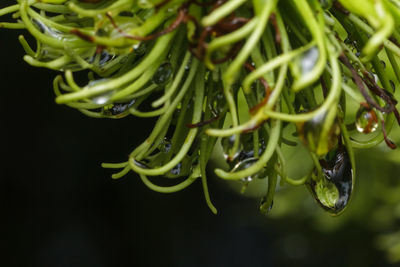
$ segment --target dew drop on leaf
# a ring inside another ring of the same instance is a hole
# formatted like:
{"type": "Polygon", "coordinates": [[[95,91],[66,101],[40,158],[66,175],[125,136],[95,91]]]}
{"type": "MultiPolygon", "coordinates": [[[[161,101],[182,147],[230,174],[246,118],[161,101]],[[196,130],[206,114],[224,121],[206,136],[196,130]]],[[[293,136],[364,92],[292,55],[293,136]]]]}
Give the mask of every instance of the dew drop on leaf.
{"type": "Polygon", "coordinates": [[[318,60],[319,56],[319,51],[317,47],[313,47],[311,48],[303,54],[302,58],[300,63],[302,72],[303,75],[308,73],[312,71],[315,65],[318,60]]]}
{"type": "Polygon", "coordinates": [[[155,84],[162,85],[168,82],[172,75],[172,67],[171,63],[167,62],[163,63],[163,65],[162,63],[156,71],[153,77],[153,81],[155,84]]]}
{"type": "Polygon", "coordinates": [[[261,200],[260,207],[259,205],[259,209],[261,213],[261,214],[265,215],[269,213],[271,210],[273,206],[273,201],[272,199],[269,203],[267,197],[264,196],[261,200]]]}
{"type": "Polygon", "coordinates": [[[116,116],[121,114],[125,112],[135,103],[135,99],[134,98],[131,102],[127,103],[118,103],[112,104],[109,106],[104,106],[102,110],[102,114],[104,115],[111,116],[116,116]]]}
{"type": "Polygon", "coordinates": [[[363,105],[361,105],[356,114],[356,119],[355,124],[357,129],[360,133],[364,133],[366,134],[370,133],[375,132],[378,127],[378,120],[377,116],[375,112],[372,108],[368,108],[363,105]]]}
{"type": "Polygon", "coordinates": [[[106,93],[104,94],[103,94],[93,97],[92,100],[95,104],[102,105],[103,105],[109,102],[111,98],[112,94],[113,93],[106,93]]]}
{"type": "Polygon", "coordinates": [[[170,150],[172,146],[172,145],[171,141],[167,138],[165,137],[162,141],[159,146],[159,150],[164,153],[168,153],[170,150]]]}
{"type": "Polygon", "coordinates": [[[172,168],[170,172],[171,172],[172,175],[176,175],[176,176],[180,175],[181,171],[182,163],[178,163],[175,167],[172,168]]]}
{"type": "MultiPolygon", "coordinates": [[[[258,160],[258,159],[253,157],[249,157],[236,163],[236,164],[231,171],[231,172],[235,172],[247,169],[248,168],[252,165],[256,163],[258,160]]],[[[250,176],[246,177],[245,177],[241,180],[244,182],[250,182],[255,179],[261,179],[267,177],[267,175],[266,168],[262,168],[260,171],[250,176]]]]}
{"type": "Polygon", "coordinates": [[[147,50],[146,44],[142,42],[142,43],[137,44],[133,46],[134,53],[137,55],[144,55],[146,52],[146,48],[147,50]]]}
{"type": "Polygon", "coordinates": [[[103,66],[110,61],[114,59],[115,55],[110,54],[106,51],[104,49],[101,53],[99,63],[99,67],[102,67],[103,66]]]}
{"type": "Polygon", "coordinates": [[[134,160],[134,164],[139,167],[145,169],[149,169],[149,166],[148,166],[144,163],[137,160],[134,160]]]}
{"type": "Polygon", "coordinates": [[[338,137],[340,134],[340,128],[337,117],[335,120],[329,130],[325,134],[327,136],[321,136],[323,133],[326,113],[324,113],[314,117],[308,121],[296,124],[298,133],[301,140],[304,144],[310,151],[315,152],[318,156],[324,155],[330,151],[337,143],[338,137]]]}
{"type": "Polygon", "coordinates": [[[233,156],[231,156],[231,150],[233,149],[236,138],[237,138],[236,135],[232,135],[232,136],[225,137],[221,139],[221,143],[223,150],[224,157],[227,162],[231,162],[235,160],[240,153],[240,149],[239,148],[233,156]]]}
{"type": "Polygon", "coordinates": [[[226,102],[225,98],[223,94],[217,90],[215,90],[212,94],[210,104],[211,111],[215,114],[213,115],[217,115],[223,112],[226,102]]]}
{"type": "Polygon", "coordinates": [[[343,145],[339,145],[338,148],[333,150],[326,155],[325,159],[319,161],[322,168],[322,175],[318,178],[311,179],[308,185],[313,196],[324,209],[333,214],[339,214],[349,203],[353,189],[354,183],[354,173],[348,153],[343,145]]]}

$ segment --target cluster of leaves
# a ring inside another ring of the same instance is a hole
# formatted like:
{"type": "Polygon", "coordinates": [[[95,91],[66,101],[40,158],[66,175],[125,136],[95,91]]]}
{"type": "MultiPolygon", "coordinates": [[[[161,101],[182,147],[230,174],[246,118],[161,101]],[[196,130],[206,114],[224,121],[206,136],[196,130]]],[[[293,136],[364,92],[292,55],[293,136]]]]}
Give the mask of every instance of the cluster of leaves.
{"type": "Polygon", "coordinates": [[[19,40],[26,52],[25,61],[34,66],[47,68],[64,72],[53,80],[56,102],[77,109],[86,115],[98,118],[122,118],[129,115],[158,118],[148,138],[132,152],[126,162],[102,164],[106,168],[121,169],[111,177],[119,179],[132,170],[136,172],[148,187],[159,192],[170,193],[184,189],[198,179],[202,182],[206,201],[212,211],[217,211],[211,202],[207,187],[206,168],[215,147],[221,146],[230,169],[215,168],[215,174],[224,179],[241,181],[244,187],[255,180],[262,180],[269,184],[259,209],[265,213],[270,210],[279,178],[281,184],[306,185],[321,206],[333,214],[339,214],[347,206],[353,190],[355,175],[353,148],[367,148],[375,146],[384,141],[392,150],[397,146],[387,137],[396,121],[400,124],[400,118],[394,95],[395,85],[400,79],[398,60],[400,56],[400,1],[396,0],[208,0],[19,0],[13,5],[0,9],[0,15],[8,21],[0,23],[0,27],[14,29],[26,29],[37,41],[34,49],[21,34],[19,40]],[[307,173],[300,179],[289,178],[286,161],[288,151],[303,145],[307,148],[310,166],[307,173]],[[150,180],[149,175],[161,180],[178,180],[177,184],[170,186],[159,186],[150,180]],[[75,81],[74,72],[87,71],[87,78],[83,87],[75,81]]]}

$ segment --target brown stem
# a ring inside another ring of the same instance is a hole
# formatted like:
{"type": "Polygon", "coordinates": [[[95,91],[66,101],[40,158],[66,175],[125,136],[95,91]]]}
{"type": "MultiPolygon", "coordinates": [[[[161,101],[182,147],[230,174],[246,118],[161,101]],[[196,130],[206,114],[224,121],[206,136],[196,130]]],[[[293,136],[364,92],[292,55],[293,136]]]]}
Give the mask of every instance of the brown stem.
{"type": "Polygon", "coordinates": [[[184,20],[184,18],[187,12],[187,9],[188,8],[184,7],[179,9],[178,15],[176,18],[168,27],[161,31],[150,35],[144,36],[134,36],[127,33],[120,29],[111,15],[110,11],[106,13],[107,18],[109,19],[114,28],[126,38],[134,40],[145,41],[155,39],[161,36],[171,32],[175,30],[184,20]]]}
{"type": "Polygon", "coordinates": [[[389,113],[393,111],[392,107],[387,108],[383,108],[377,103],[375,101],[368,93],[366,88],[365,88],[363,80],[357,72],[353,67],[347,57],[342,53],[339,57],[339,60],[350,70],[352,74],[353,80],[359,89],[361,93],[367,102],[368,103],[372,106],[378,110],[385,113],[389,113]]]}
{"type": "MultiPolygon", "coordinates": [[[[268,102],[270,94],[271,94],[271,89],[267,82],[264,78],[260,77],[259,80],[263,86],[265,90],[265,94],[263,100],[259,103],[250,109],[250,113],[253,114],[255,113],[268,102]]],[[[251,72],[255,70],[255,67],[250,64],[247,62],[244,64],[245,68],[246,68],[251,72]]]]}
{"type": "Polygon", "coordinates": [[[385,142],[389,148],[394,149],[398,148],[397,147],[396,144],[395,144],[387,137],[387,133],[385,128],[385,124],[384,120],[381,120],[382,130],[382,131],[384,138],[385,142]]]}
{"type": "Polygon", "coordinates": [[[220,116],[218,115],[213,117],[208,120],[199,122],[194,124],[186,124],[186,127],[191,128],[196,128],[201,127],[205,125],[209,124],[219,119],[220,116]]]}

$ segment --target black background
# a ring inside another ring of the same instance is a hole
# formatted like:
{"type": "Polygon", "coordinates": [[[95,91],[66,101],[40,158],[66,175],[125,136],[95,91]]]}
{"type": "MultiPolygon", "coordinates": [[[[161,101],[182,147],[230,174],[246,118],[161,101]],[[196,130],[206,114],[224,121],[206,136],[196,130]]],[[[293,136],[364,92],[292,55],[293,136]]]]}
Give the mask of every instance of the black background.
{"type": "Polygon", "coordinates": [[[1,227],[1,251],[5,253],[0,260],[7,266],[135,266],[241,266],[246,263],[256,266],[263,266],[270,261],[267,250],[269,237],[260,223],[269,223],[257,211],[257,202],[247,200],[225,191],[213,180],[210,185],[212,196],[220,211],[220,215],[214,216],[206,206],[202,194],[201,183],[197,182],[181,193],[166,195],[153,192],[144,186],[137,175],[132,173],[120,180],[115,181],[110,178],[111,171],[99,167],[101,162],[112,162],[125,161],[131,150],[142,142],[151,129],[153,121],[130,117],[120,120],[93,119],[67,107],[55,104],[52,81],[57,72],[31,67],[23,61],[23,51],[17,39],[18,33],[10,30],[1,30],[0,55],[0,69],[2,100],[1,131],[3,135],[1,142],[2,154],[0,187],[1,227]]]}

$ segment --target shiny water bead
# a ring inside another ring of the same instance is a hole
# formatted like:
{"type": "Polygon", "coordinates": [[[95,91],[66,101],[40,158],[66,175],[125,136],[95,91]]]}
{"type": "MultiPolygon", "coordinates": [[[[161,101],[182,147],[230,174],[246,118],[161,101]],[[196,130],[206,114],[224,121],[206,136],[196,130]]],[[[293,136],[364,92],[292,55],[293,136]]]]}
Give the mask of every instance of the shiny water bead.
{"type": "Polygon", "coordinates": [[[240,180],[244,183],[249,183],[253,181],[253,177],[252,176],[248,176],[248,177],[243,178],[240,180]]]}
{"type": "MultiPolygon", "coordinates": [[[[176,165],[168,172],[164,174],[165,177],[170,178],[184,177],[190,175],[194,162],[195,161],[191,158],[187,156],[185,156],[181,162],[180,162],[176,165]]],[[[167,163],[169,161],[165,161],[160,165],[167,163]]],[[[164,152],[163,155],[165,155],[164,152]]]]}
{"type": "Polygon", "coordinates": [[[168,82],[172,75],[172,71],[173,72],[171,63],[168,62],[162,63],[156,71],[153,77],[153,81],[155,84],[162,85],[168,82]]]}
{"type": "Polygon", "coordinates": [[[213,90],[212,90],[208,100],[208,107],[212,114],[212,116],[217,116],[221,115],[224,111],[226,106],[226,102],[225,97],[223,93],[219,88],[214,88],[218,85],[214,84],[213,86],[213,90]]]}
{"type": "MultiPolygon", "coordinates": [[[[241,138],[241,146],[242,148],[237,158],[240,162],[248,158],[255,157],[256,154],[254,140],[254,135],[253,133],[249,133],[247,134],[242,134],[240,140],[241,138]]],[[[259,156],[262,154],[266,147],[265,140],[262,136],[262,134],[260,134],[258,138],[258,144],[257,142],[258,151],[257,155],[259,156]]]]}
{"type": "MultiPolygon", "coordinates": [[[[250,157],[243,160],[239,161],[238,161],[231,171],[231,172],[235,172],[247,169],[258,161],[258,158],[250,157]]],[[[250,182],[255,179],[262,179],[267,177],[267,169],[264,167],[258,172],[250,176],[246,177],[245,177],[241,180],[244,182],[250,182]]]]}
{"type": "Polygon", "coordinates": [[[158,148],[159,148],[160,151],[164,153],[168,153],[171,149],[172,145],[171,140],[165,137],[164,138],[160,144],[158,148]]]}
{"type": "Polygon", "coordinates": [[[103,94],[96,96],[92,98],[93,103],[100,105],[102,105],[107,104],[110,100],[112,95],[113,94],[108,92],[108,93],[103,94]]]}
{"type": "Polygon", "coordinates": [[[112,116],[117,116],[127,112],[130,107],[135,103],[135,100],[130,101],[132,102],[126,103],[117,103],[108,105],[103,107],[102,109],[102,113],[103,115],[112,116]]]}
{"type": "Polygon", "coordinates": [[[64,34],[60,31],[57,30],[53,28],[51,28],[41,21],[37,19],[32,19],[33,24],[37,27],[40,32],[49,36],[56,39],[61,41],[65,39],[65,34],[64,34]]]}
{"type": "Polygon", "coordinates": [[[374,78],[375,83],[379,83],[379,78],[377,74],[376,73],[372,73],[372,74],[374,78]]]}
{"type": "Polygon", "coordinates": [[[100,55],[99,64],[99,66],[104,66],[105,64],[113,59],[114,59],[115,55],[109,53],[105,50],[103,50],[100,55]]]}
{"type": "Polygon", "coordinates": [[[305,122],[298,123],[296,124],[298,133],[301,140],[308,149],[313,152],[320,156],[324,155],[329,152],[332,148],[336,146],[340,132],[340,128],[339,123],[337,117],[331,126],[326,133],[326,136],[320,136],[323,134],[324,126],[326,115],[326,113],[314,117],[310,120],[305,122]]]}
{"type": "Polygon", "coordinates": [[[352,38],[346,38],[344,41],[344,42],[356,55],[358,58],[361,54],[361,51],[360,53],[357,41],[352,38]]]}
{"type": "Polygon", "coordinates": [[[139,44],[137,44],[133,46],[133,50],[136,55],[144,55],[146,52],[147,47],[146,43],[142,42],[139,44]]]}
{"type": "Polygon", "coordinates": [[[244,178],[243,177],[240,181],[242,182],[242,187],[240,192],[243,194],[244,194],[247,188],[250,183],[251,182],[253,181],[253,177],[249,176],[244,178]]]}
{"type": "Polygon", "coordinates": [[[233,147],[234,149],[234,144],[237,137],[236,135],[232,135],[232,136],[225,137],[221,139],[221,143],[223,150],[225,160],[229,163],[230,162],[234,161],[240,153],[240,149],[238,149],[232,157],[231,154],[233,147]]]}
{"type": "Polygon", "coordinates": [[[319,51],[317,47],[313,47],[306,51],[301,58],[300,64],[301,66],[302,73],[303,75],[308,73],[312,71],[314,68],[318,60],[319,56],[319,51]]]}
{"type": "Polygon", "coordinates": [[[267,197],[265,195],[261,200],[259,208],[261,214],[265,215],[269,213],[272,209],[273,205],[273,199],[272,201],[268,201],[267,197]]]}
{"type": "Polygon", "coordinates": [[[348,153],[343,145],[340,144],[338,148],[332,151],[322,160],[320,162],[322,169],[322,175],[318,178],[316,174],[309,182],[308,185],[313,196],[324,209],[333,214],[338,214],[346,208],[350,200],[354,185],[354,173],[348,153]]]}
{"type": "Polygon", "coordinates": [[[378,119],[376,114],[374,110],[367,105],[361,105],[356,114],[356,119],[355,124],[357,129],[360,133],[364,133],[366,134],[374,132],[378,127],[378,119]]]}
{"type": "Polygon", "coordinates": [[[180,175],[182,166],[182,163],[178,163],[175,167],[173,167],[170,171],[172,175],[180,175]]]}
{"type": "Polygon", "coordinates": [[[139,167],[145,169],[149,169],[149,166],[146,164],[140,161],[136,160],[134,160],[134,164],[139,167]]]}

